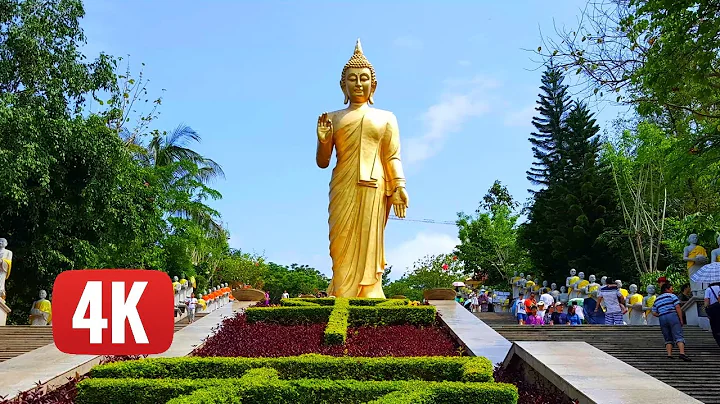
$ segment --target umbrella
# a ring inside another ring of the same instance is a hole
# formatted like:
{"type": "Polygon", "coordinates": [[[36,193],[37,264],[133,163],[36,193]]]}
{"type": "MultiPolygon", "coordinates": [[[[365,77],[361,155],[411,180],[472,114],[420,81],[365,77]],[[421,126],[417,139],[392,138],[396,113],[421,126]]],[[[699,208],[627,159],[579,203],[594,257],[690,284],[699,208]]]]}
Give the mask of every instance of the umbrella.
{"type": "Polygon", "coordinates": [[[452,286],[453,285],[455,287],[463,287],[465,286],[464,282],[456,281],[458,282],[453,282],[452,286]]]}
{"type": "Polygon", "coordinates": [[[712,262],[712,263],[705,265],[699,270],[690,276],[692,281],[702,283],[711,283],[720,282],[720,262],[712,262]]]}

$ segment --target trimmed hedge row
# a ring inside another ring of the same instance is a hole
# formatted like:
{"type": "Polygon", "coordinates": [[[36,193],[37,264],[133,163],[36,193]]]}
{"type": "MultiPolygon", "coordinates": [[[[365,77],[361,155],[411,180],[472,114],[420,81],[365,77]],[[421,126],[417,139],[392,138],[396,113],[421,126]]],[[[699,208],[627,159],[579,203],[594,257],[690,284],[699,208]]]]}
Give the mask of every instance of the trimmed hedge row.
{"type": "Polygon", "coordinates": [[[326,323],[334,307],[331,306],[303,307],[285,306],[287,307],[250,307],[245,310],[246,319],[249,323],[260,322],[265,322],[286,325],[317,323],[326,323]]]}
{"type": "Polygon", "coordinates": [[[320,304],[311,302],[307,299],[291,298],[287,298],[285,299],[281,299],[280,302],[281,306],[291,307],[317,307],[321,306],[320,304]]]}
{"type": "MultiPolygon", "coordinates": [[[[348,322],[350,326],[368,326],[409,324],[416,325],[430,325],[434,323],[437,309],[433,306],[400,306],[396,305],[380,306],[354,306],[350,305],[348,322]]],[[[245,310],[247,321],[251,323],[263,321],[264,322],[286,325],[327,322],[335,306],[305,306],[299,305],[297,306],[269,307],[251,307],[245,310]]],[[[334,303],[337,299],[332,299],[334,303]]]]}
{"type": "Polygon", "coordinates": [[[408,299],[388,299],[387,301],[381,302],[376,305],[377,307],[398,306],[406,306],[410,303],[408,299]]]}
{"type": "Polygon", "coordinates": [[[344,344],[347,338],[347,333],[349,313],[350,304],[348,299],[338,297],[332,312],[329,317],[328,323],[324,332],[324,342],[329,345],[337,345],[344,344]]]}
{"type": "Polygon", "coordinates": [[[493,380],[493,365],[489,359],[482,357],[347,357],[338,357],[314,354],[274,358],[216,357],[149,358],[95,366],[90,372],[91,379],[129,378],[148,379],[173,379],[180,378],[201,379],[211,375],[221,378],[240,378],[248,371],[257,368],[271,368],[276,370],[281,379],[296,379],[300,378],[341,380],[352,379],[359,381],[402,380],[475,382],[489,382],[493,380]]]}
{"type": "Polygon", "coordinates": [[[139,379],[135,378],[119,379],[86,379],[78,385],[77,404],[105,404],[109,402],[130,402],[138,404],[152,403],[193,404],[223,402],[243,403],[316,402],[357,403],[369,402],[387,404],[454,402],[485,404],[516,404],[518,399],[517,388],[513,385],[498,383],[435,382],[417,381],[369,381],[314,379],[281,380],[274,369],[253,369],[239,379],[139,379]]]}
{"type": "Polygon", "coordinates": [[[385,306],[375,307],[351,306],[349,309],[349,325],[354,326],[403,325],[401,324],[422,325],[430,325],[434,323],[436,318],[436,310],[435,306],[385,306]]]}

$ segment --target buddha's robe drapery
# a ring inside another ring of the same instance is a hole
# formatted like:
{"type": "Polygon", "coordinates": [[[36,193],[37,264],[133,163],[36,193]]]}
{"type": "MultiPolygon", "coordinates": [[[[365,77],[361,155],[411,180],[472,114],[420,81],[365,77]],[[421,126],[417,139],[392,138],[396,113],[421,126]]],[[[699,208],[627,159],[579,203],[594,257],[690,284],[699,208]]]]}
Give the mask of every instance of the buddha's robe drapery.
{"type": "MultiPolygon", "coordinates": [[[[707,257],[707,253],[704,247],[697,245],[696,246],[688,255],[689,256],[687,257],[692,259],[697,257],[698,256],[702,256],[707,257]]],[[[687,268],[690,269],[697,264],[693,261],[688,261],[687,264],[687,268]]]]}
{"type": "Polygon", "coordinates": [[[51,323],[52,319],[52,309],[50,300],[43,299],[43,300],[36,301],[33,305],[29,319],[31,325],[46,325],[51,323]]]}
{"type": "Polygon", "coordinates": [[[567,293],[572,296],[574,290],[572,286],[577,282],[580,280],[579,276],[572,276],[567,283],[569,284],[565,286],[567,287],[567,293]]]}
{"type": "Polygon", "coordinates": [[[329,227],[330,253],[333,264],[333,276],[328,289],[328,295],[339,297],[365,297],[384,298],[381,280],[385,266],[384,231],[392,204],[392,196],[397,186],[406,186],[401,164],[399,132],[396,118],[391,112],[370,108],[362,108],[357,110],[339,111],[332,114],[334,133],[326,142],[318,141],[317,162],[320,167],[328,166],[333,147],[336,151],[337,161],[332,173],[329,196],[329,227]]]}
{"type": "Polygon", "coordinates": [[[636,293],[629,296],[628,301],[627,307],[629,311],[629,315],[630,325],[642,325],[645,323],[644,318],[644,311],[640,310],[633,309],[632,306],[638,304],[642,305],[643,297],[640,293],[636,293]]]}

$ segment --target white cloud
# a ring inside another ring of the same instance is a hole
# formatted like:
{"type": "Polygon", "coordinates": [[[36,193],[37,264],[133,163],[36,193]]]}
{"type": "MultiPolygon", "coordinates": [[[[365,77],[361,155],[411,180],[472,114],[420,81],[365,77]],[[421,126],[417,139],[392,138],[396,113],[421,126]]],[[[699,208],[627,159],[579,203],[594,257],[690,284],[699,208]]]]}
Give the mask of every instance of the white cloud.
{"type": "Polygon", "coordinates": [[[483,76],[476,76],[470,79],[449,79],[444,82],[447,88],[445,93],[439,102],[431,106],[423,113],[422,118],[424,122],[424,132],[421,136],[407,139],[405,149],[405,160],[410,164],[422,161],[435,155],[442,147],[446,138],[449,134],[461,131],[465,123],[473,118],[480,116],[490,111],[490,97],[489,90],[500,86],[499,82],[483,76]]]}
{"type": "Polygon", "coordinates": [[[386,252],[387,263],[393,267],[391,275],[391,279],[397,279],[410,269],[412,269],[413,263],[427,255],[434,255],[451,253],[460,242],[458,238],[442,233],[426,233],[420,232],[414,238],[403,242],[393,248],[389,248],[386,252]]]}
{"type": "Polygon", "coordinates": [[[393,45],[397,47],[409,49],[414,50],[419,50],[423,48],[423,42],[420,40],[411,36],[403,36],[397,38],[393,41],[393,45]]]}
{"type": "Polygon", "coordinates": [[[532,105],[519,110],[513,111],[508,112],[505,116],[504,122],[505,126],[512,127],[530,127],[532,124],[532,120],[535,115],[537,115],[536,106],[532,105]]]}
{"type": "Polygon", "coordinates": [[[458,63],[458,65],[465,67],[470,66],[472,63],[470,61],[466,60],[459,60],[458,63]]]}

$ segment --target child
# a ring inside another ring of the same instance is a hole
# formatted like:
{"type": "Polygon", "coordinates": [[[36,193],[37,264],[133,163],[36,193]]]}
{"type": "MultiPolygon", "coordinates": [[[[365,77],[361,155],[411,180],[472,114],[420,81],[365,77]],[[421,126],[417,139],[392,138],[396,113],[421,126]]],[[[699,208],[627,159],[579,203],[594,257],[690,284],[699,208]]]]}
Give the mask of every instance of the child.
{"type": "Polygon", "coordinates": [[[578,307],[577,304],[573,304],[575,305],[570,306],[568,314],[568,319],[571,326],[577,325],[581,325],[583,323],[582,322],[579,315],[577,314],[576,309],[578,307]]]}
{"type": "Polygon", "coordinates": [[[526,324],[535,325],[544,325],[544,321],[543,317],[537,314],[537,306],[533,304],[530,308],[530,312],[527,319],[526,324]]]}

